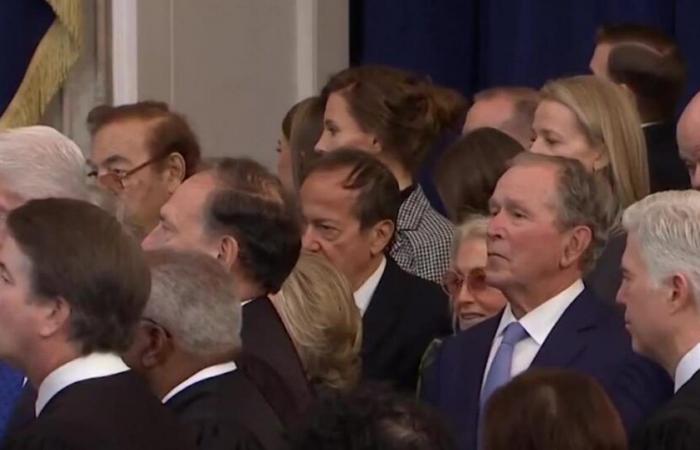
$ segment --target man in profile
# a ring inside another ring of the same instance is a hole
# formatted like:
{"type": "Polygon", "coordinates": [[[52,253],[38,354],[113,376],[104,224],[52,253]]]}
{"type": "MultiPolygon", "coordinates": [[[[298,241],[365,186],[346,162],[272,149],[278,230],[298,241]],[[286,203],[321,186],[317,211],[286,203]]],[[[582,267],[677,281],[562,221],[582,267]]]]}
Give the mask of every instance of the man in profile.
{"type": "Polygon", "coordinates": [[[9,436],[3,448],[8,449],[165,449],[194,449],[194,443],[190,441],[174,415],[161,405],[138,375],[131,372],[118,355],[128,347],[149,294],[150,274],[140,248],[113,217],[95,206],[82,201],[66,199],[31,200],[10,212],[0,238],[0,279],[0,357],[20,369],[37,392],[34,421],[9,436]]]}
{"type": "Polygon", "coordinates": [[[660,30],[642,25],[625,24],[603,26],[598,31],[596,45],[590,64],[591,71],[596,75],[610,80],[625,87],[634,95],[646,140],[651,188],[652,192],[676,189],[687,189],[688,182],[683,165],[678,156],[678,149],[674,134],[676,110],[684,91],[687,76],[685,62],[676,43],[660,30]]]}

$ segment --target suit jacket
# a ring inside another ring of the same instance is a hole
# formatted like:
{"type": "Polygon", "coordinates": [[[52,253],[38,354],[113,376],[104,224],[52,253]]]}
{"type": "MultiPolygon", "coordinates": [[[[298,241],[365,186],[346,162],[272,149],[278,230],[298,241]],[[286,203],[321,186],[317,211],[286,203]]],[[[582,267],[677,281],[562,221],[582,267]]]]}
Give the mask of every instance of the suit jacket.
{"type": "MultiPolygon", "coordinates": [[[[561,367],[591,375],[602,385],[617,408],[628,432],[671,396],[672,384],[668,375],[653,363],[635,354],[632,350],[629,336],[619,313],[597,298],[589,289],[585,289],[571,304],[557,322],[536,355],[531,367],[561,367]]],[[[447,418],[455,433],[460,449],[476,449],[476,443],[481,390],[485,369],[497,328],[501,318],[500,314],[444,341],[435,360],[424,375],[421,393],[424,400],[438,408],[447,418]]]]}
{"type": "Polygon", "coordinates": [[[387,257],[386,267],[363,317],[363,339],[362,346],[363,378],[391,382],[396,388],[415,391],[421,357],[434,338],[450,334],[451,330],[450,325],[448,300],[438,285],[410,274],[400,268],[394,261],[387,257]]]}
{"type": "Polygon", "coordinates": [[[3,448],[29,450],[37,449],[66,450],[125,450],[192,450],[196,448],[184,428],[173,413],[165,408],[136,374],[128,371],[119,374],[77,382],[63,389],[52,398],[38,417],[19,431],[10,435],[3,448]]]}
{"type": "Polygon", "coordinates": [[[594,269],[586,276],[585,281],[586,286],[592,289],[595,294],[600,298],[614,302],[618,291],[622,281],[622,273],[621,262],[626,246],[627,233],[621,232],[610,236],[603,251],[596,262],[594,269]]]}
{"type": "MultiPolygon", "coordinates": [[[[282,321],[270,300],[265,296],[253,300],[242,307],[242,327],[241,334],[244,351],[252,356],[261,360],[272,368],[281,378],[294,401],[293,409],[297,414],[303,412],[310,406],[312,398],[311,390],[295,347],[282,321]]],[[[280,404],[270,397],[274,395],[265,395],[269,402],[280,404]]]]}
{"type": "Polygon", "coordinates": [[[700,372],[697,372],[687,383],[683,385],[672,399],[649,419],[645,425],[635,433],[630,446],[632,450],[695,450],[700,448],[700,372]]]}
{"type": "Polygon", "coordinates": [[[269,450],[277,450],[285,448],[283,437],[284,427],[274,411],[257,389],[239,369],[238,370],[203,380],[183,390],[167,401],[164,405],[172,410],[192,432],[200,450],[262,449],[269,450]]]}
{"type": "Polygon", "coordinates": [[[643,128],[646,140],[652,193],[660,191],[686,189],[690,188],[690,180],[686,169],[678,154],[678,149],[676,141],[675,124],[671,122],[662,122],[662,123],[650,125],[643,128]]]}

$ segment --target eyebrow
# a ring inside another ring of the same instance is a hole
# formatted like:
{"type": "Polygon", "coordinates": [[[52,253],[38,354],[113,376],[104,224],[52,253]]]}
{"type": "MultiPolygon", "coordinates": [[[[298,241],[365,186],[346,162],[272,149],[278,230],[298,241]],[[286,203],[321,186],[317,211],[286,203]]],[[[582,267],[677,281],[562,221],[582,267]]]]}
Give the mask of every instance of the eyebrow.
{"type": "Polygon", "coordinates": [[[102,165],[109,165],[119,163],[131,163],[131,161],[127,158],[123,156],[119,155],[111,155],[103,161],[102,165]]]}

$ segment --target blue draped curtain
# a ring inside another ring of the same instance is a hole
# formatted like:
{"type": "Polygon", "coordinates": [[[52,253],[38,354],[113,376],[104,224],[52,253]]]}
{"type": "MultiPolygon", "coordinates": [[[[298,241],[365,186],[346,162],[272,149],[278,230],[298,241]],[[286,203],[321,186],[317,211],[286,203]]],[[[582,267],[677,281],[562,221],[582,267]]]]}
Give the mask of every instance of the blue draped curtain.
{"type": "Polygon", "coordinates": [[[537,88],[550,78],[588,72],[588,63],[593,50],[596,29],[602,24],[629,22],[651,25],[662,29],[676,38],[688,62],[689,76],[686,98],[700,89],[700,0],[350,0],[351,32],[351,63],[356,64],[375,63],[393,65],[429,75],[435,82],[456,88],[468,96],[483,88],[500,85],[523,85],[537,88]]]}

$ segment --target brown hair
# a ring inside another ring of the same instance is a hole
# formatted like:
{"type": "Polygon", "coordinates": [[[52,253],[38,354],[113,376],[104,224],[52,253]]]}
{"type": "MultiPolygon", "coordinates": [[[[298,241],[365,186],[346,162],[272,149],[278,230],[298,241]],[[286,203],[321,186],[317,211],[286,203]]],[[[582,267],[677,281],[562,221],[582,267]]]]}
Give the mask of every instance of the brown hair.
{"type": "Polygon", "coordinates": [[[7,218],[7,228],[19,247],[31,262],[32,288],[35,293],[46,298],[62,298],[70,305],[70,339],[79,345],[82,353],[99,352],[120,352],[128,349],[135,328],[149,296],[150,288],[150,273],[138,243],[129,237],[115,219],[97,206],[78,200],[52,198],[32,201],[11,211],[7,218]]]}
{"type": "Polygon", "coordinates": [[[539,94],[537,90],[531,88],[519,86],[500,86],[483,90],[474,95],[474,101],[487,100],[502,96],[512,100],[514,107],[514,114],[504,125],[503,127],[518,133],[518,135],[529,136],[532,132],[532,126],[536,109],[539,101],[539,94]]]}
{"type": "Polygon", "coordinates": [[[321,96],[324,106],[331,93],[339,92],[348,103],[350,113],[362,129],[375,135],[380,142],[382,150],[412,173],[416,173],[434,140],[446,129],[461,129],[467,107],[467,101],[456,91],[434,85],[426,79],[405,71],[383,66],[360,66],[346,69],[332,76],[323,89],[321,96]]]}
{"type": "Polygon", "coordinates": [[[360,313],[355,303],[349,283],[326,259],[310,253],[302,252],[296,266],[282,286],[279,296],[272,297],[296,347],[308,378],[313,384],[343,391],[348,391],[355,387],[359,379],[361,366],[360,354],[362,338],[362,323],[360,313]]]}
{"type": "Polygon", "coordinates": [[[291,161],[293,181],[297,189],[300,185],[308,170],[309,165],[318,157],[315,147],[323,131],[323,120],[325,104],[320,97],[314,96],[303,100],[294,105],[287,113],[282,123],[282,129],[284,137],[288,141],[291,153],[291,161]]]}
{"type": "Polygon", "coordinates": [[[365,230],[383,220],[389,220],[396,224],[399,209],[402,202],[401,195],[396,179],[385,165],[371,155],[356,149],[342,149],[325,154],[319,158],[310,169],[308,177],[317,172],[330,172],[348,169],[349,173],[343,185],[344,189],[358,191],[353,211],[360,223],[361,229],[365,230]]]}
{"type": "Polygon", "coordinates": [[[170,110],[166,103],[154,101],[143,101],[141,102],[117,106],[101,105],[94,108],[88,113],[87,124],[90,134],[94,137],[97,132],[104,127],[113,123],[132,120],[152,122],[151,132],[148,141],[151,158],[164,158],[172,153],[179,153],[185,161],[185,179],[196,173],[200,161],[201,153],[199,143],[193,131],[184,116],[170,110]]]}
{"type": "Polygon", "coordinates": [[[455,223],[459,223],[471,214],[488,214],[489,210],[488,203],[498,180],[507,168],[507,162],[524,149],[517,141],[506,134],[494,128],[479,128],[462,137],[448,147],[437,162],[434,177],[439,195],[447,211],[448,217],[455,223]]]}
{"type": "Polygon", "coordinates": [[[569,450],[626,450],[627,439],[620,417],[602,387],[589,375],[558,369],[532,369],[514,378],[511,382],[495,392],[486,405],[484,422],[484,450],[510,450],[516,442],[518,450],[542,450],[546,449],[569,450]]]}
{"type": "Polygon", "coordinates": [[[239,246],[239,258],[244,269],[252,279],[260,284],[268,293],[277,292],[297,261],[301,248],[301,225],[295,203],[285,191],[279,179],[258,163],[249,159],[220,158],[214,161],[209,168],[217,182],[217,187],[210,196],[205,210],[206,230],[213,234],[227,234],[235,238],[239,246]]]}

